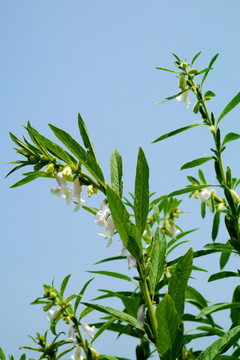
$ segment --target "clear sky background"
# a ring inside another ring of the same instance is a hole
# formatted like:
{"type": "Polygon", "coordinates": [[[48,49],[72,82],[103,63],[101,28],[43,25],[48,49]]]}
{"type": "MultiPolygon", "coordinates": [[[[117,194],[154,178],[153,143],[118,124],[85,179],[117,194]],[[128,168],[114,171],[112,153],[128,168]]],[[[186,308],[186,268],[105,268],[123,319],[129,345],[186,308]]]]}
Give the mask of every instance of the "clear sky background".
{"type": "MultiPolygon", "coordinates": [[[[51,282],[54,277],[57,286],[67,274],[72,273],[68,293],[78,293],[84,284],[91,276],[84,270],[118,270],[134,277],[135,269],[128,270],[125,261],[105,266],[92,266],[93,263],[103,258],[117,255],[121,248],[117,235],[111,248],[106,248],[106,241],[98,235],[99,229],[94,223],[94,217],[83,211],[73,213],[73,206],[68,207],[63,199],[53,197],[49,189],[57,185],[53,180],[41,179],[19,188],[13,189],[8,188],[21,178],[21,171],[15,173],[7,179],[3,178],[12,167],[4,164],[19,158],[12,149],[14,145],[8,135],[9,130],[19,137],[26,133],[22,126],[29,120],[39,132],[55,140],[47,124],[51,123],[67,131],[78,140],[77,113],[81,112],[88,128],[107,181],[110,182],[109,160],[111,152],[116,146],[124,159],[124,195],[133,190],[138,146],[142,147],[149,162],[151,178],[151,191],[157,191],[159,196],[183,187],[187,184],[186,174],[195,175],[197,170],[179,172],[181,165],[204,154],[210,155],[209,148],[213,145],[211,135],[206,127],[196,127],[189,132],[157,144],[149,144],[157,137],[172,130],[197,122],[200,118],[192,113],[194,99],[190,97],[191,105],[187,111],[182,104],[174,100],[161,105],[154,105],[157,101],[178,91],[178,80],[171,74],[154,70],[157,66],[173,68],[171,51],[189,60],[199,51],[204,51],[195,66],[205,68],[216,53],[220,55],[206,83],[206,90],[211,90],[218,94],[209,106],[218,114],[240,89],[240,43],[239,0],[217,1],[156,1],[64,0],[39,1],[21,0],[1,0],[0,7],[1,80],[0,85],[1,151],[0,155],[1,177],[1,239],[0,284],[1,288],[0,305],[0,346],[8,353],[20,356],[19,345],[32,345],[27,335],[46,331],[48,324],[46,315],[40,306],[29,306],[30,302],[43,294],[42,284],[51,282]]],[[[208,213],[207,221],[200,218],[200,201],[185,196],[181,209],[189,213],[183,214],[178,223],[185,231],[199,226],[200,230],[189,236],[190,243],[178,250],[173,256],[181,255],[192,245],[196,251],[211,240],[212,215],[208,213]]],[[[198,279],[190,282],[212,302],[230,301],[233,290],[238,283],[237,279],[206,284],[210,273],[219,271],[219,256],[212,256],[196,261],[196,265],[208,268],[209,274],[193,273],[198,279]]],[[[95,343],[95,348],[103,353],[134,358],[135,341],[108,334],[95,343]]],[[[120,290],[131,285],[97,276],[87,292],[85,300],[90,300],[97,295],[96,289],[106,288],[120,290]]],[[[229,144],[229,150],[224,154],[224,164],[230,164],[234,176],[239,177],[239,142],[229,144]]],[[[232,131],[240,133],[239,107],[221,122],[223,134],[232,131]]],[[[211,162],[202,167],[209,183],[216,183],[211,162]]],[[[83,195],[87,205],[99,207],[104,197],[99,196],[88,200],[85,189],[83,195]]],[[[216,318],[227,329],[229,322],[229,312],[217,314],[216,318]]],[[[235,271],[239,266],[239,258],[232,257],[227,269],[235,271]]],[[[217,241],[224,242],[228,239],[223,226],[217,241]]],[[[88,320],[97,320],[97,313],[88,320]]],[[[214,339],[207,339],[207,345],[214,339]]]]}

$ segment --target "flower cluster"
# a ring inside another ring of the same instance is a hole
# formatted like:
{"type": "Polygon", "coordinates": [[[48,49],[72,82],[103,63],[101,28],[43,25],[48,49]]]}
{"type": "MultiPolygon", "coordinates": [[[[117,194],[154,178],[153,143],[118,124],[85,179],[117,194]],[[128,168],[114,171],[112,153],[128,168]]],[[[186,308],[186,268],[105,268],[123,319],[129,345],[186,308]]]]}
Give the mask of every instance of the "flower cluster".
{"type": "Polygon", "coordinates": [[[59,186],[55,188],[51,188],[51,193],[55,196],[59,197],[63,197],[65,198],[68,205],[70,205],[71,201],[74,200],[77,202],[76,207],[75,205],[74,211],[78,211],[83,205],[85,201],[81,198],[82,186],[78,178],[77,177],[74,181],[74,186],[73,191],[71,187],[67,187],[67,178],[68,180],[72,173],[70,167],[66,167],[63,171],[57,173],[56,178],[58,185],[59,186]]]}

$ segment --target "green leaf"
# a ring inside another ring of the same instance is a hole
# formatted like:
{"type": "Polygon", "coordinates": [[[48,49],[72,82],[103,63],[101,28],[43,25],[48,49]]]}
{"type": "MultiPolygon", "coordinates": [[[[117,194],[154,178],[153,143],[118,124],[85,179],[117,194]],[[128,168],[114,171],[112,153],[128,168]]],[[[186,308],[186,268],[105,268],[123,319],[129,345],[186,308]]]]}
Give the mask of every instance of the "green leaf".
{"type": "Polygon", "coordinates": [[[212,235],[212,239],[214,242],[217,237],[219,228],[220,220],[220,213],[221,212],[217,211],[216,212],[213,219],[212,235]]]}
{"type": "Polygon", "coordinates": [[[169,359],[173,360],[176,350],[177,350],[175,346],[177,338],[181,338],[182,334],[179,330],[178,326],[179,324],[179,317],[173,302],[172,298],[167,293],[162,300],[158,305],[156,309],[156,316],[158,324],[157,335],[157,348],[159,353],[163,356],[167,354],[169,359]]]}
{"type": "Polygon", "coordinates": [[[79,112],[78,114],[78,124],[80,132],[84,145],[86,148],[88,153],[95,159],[96,163],[98,163],[97,157],[92,143],[86,126],[79,112]]]}
{"type": "Polygon", "coordinates": [[[27,161],[22,161],[21,164],[15,167],[11,170],[9,171],[5,177],[6,178],[11,174],[17,170],[25,166],[29,165],[31,164],[27,161]]]}
{"type": "Polygon", "coordinates": [[[27,173],[28,175],[24,178],[11,186],[10,188],[14,188],[20,186],[21,186],[30,182],[40,177],[48,177],[48,176],[44,171],[34,172],[36,171],[27,173]]]}
{"type": "Polygon", "coordinates": [[[136,225],[141,235],[142,235],[144,231],[146,226],[148,213],[149,209],[149,169],[147,161],[143,151],[140,147],[139,149],[135,181],[134,205],[134,209],[135,219],[136,225]]]}
{"type": "Polygon", "coordinates": [[[224,270],[223,269],[226,265],[231,255],[231,250],[225,251],[223,250],[220,257],[220,270],[224,270]]]}
{"type": "Polygon", "coordinates": [[[131,281],[131,278],[123,274],[117,273],[118,272],[102,271],[86,271],[90,273],[103,275],[112,277],[117,278],[128,281],[131,281]]]}
{"type": "Polygon", "coordinates": [[[65,289],[69,280],[71,276],[71,274],[70,274],[66,276],[63,281],[61,285],[60,291],[60,295],[63,296],[64,294],[65,289]]]}
{"type": "Polygon", "coordinates": [[[136,259],[140,260],[142,253],[142,249],[141,236],[138,230],[134,224],[129,220],[129,214],[126,209],[122,201],[117,193],[108,185],[106,187],[106,193],[109,205],[115,226],[124,245],[128,250],[136,259]]]}
{"type": "Polygon", "coordinates": [[[166,239],[164,234],[158,227],[154,235],[152,248],[150,260],[151,266],[149,274],[150,281],[153,289],[155,289],[156,284],[159,282],[165,268],[166,255],[167,245],[166,239]]]}
{"type": "Polygon", "coordinates": [[[220,303],[213,305],[212,305],[201,310],[201,312],[197,315],[197,319],[212,313],[215,312],[225,310],[225,309],[238,308],[240,307],[240,302],[235,302],[233,303],[220,303]]]}
{"type": "Polygon", "coordinates": [[[86,282],[80,292],[75,302],[74,307],[74,313],[76,313],[77,309],[82,298],[88,286],[94,278],[92,278],[86,282]]]}
{"type": "Polygon", "coordinates": [[[49,125],[51,129],[59,140],[76,156],[89,172],[100,184],[104,185],[104,177],[101,169],[98,164],[92,156],[83,149],[79,143],[75,140],[66,132],[50,124],[49,125]]]}
{"type": "Polygon", "coordinates": [[[179,96],[185,92],[186,91],[188,90],[184,90],[180,92],[179,93],[169,97],[163,99],[156,103],[156,105],[159,104],[169,101],[179,96]]]}
{"type": "Polygon", "coordinates": [[[201,204],[201,215],[204,220],[206,213],[206,202],[202,201],[201,204]]]}
{"type": "Polygon", "coordinates": [[[173,131],[169,133],[163,135],[158,138],[151,143],[155,143],[163,140],[170,137],[178,134],[192,128],[196,126],[203,125],[201,124],[195,124],[187,126],[186,126],[173,131]]]}
{"type": "Polygon", "coordinates": [[[222,336],[224,335],[224,331],[217,329],[213,327],[207,326],[200,326],[195,329],[198,330],[209,332],[208,333],[213,335],[222,336]]]}
{"type": "MultiPolygon", "coordinates": [[[[216,60],[219,54],[218,52],[212,59],[209,64],[209,68],[211,68],[214,63],[216,60]]],[[[201,88],[203,84],[210,70],[210,69],[204,74],[201,84],[201,88]]]]}
{"type": "Polygon", "coordinates": [[[93,264],[95,265],[110,261],[119,260],[125,260],[126,257],[121,255],[122,256],[118,256],[106,258],[99,261],[93,264]]]}
{"type": "Polygon", "coordinates": [[[201,157],[203,158],[194,159],[193,161],[186,163],[182,166],[180,170],[182,170],[192,168],[200,165],[213,159],[213,157],[201,157]]]}
{"type": "MultiPolygon", "coordinates": [[[[232,322],[232,323],[236,323],[240,321],[240,307],[238,308],[232,308],[230,311],[230,315],[232,322]]],[[[233,295],[232,300],[233,304],[235,302],[240,302],[240,285],[238,285],[235,289],[233,295]]]]}
{"type": "Polygon", "coordinates": [[[217,96],[215,95],[216,94],[211,91],[207,91],[204,95],[204,97],[209,97],[207,96],[213,97],[217,96]]]}
{"type": "Polygon", "coordinates": [[[231,132],[227,134],[224,138],[222,145],[224,145],[229,142],[236,140],[240,138],[240,135],[236,133],[231,132]]]}
{"type": "Polygon", "coordinates": [[[111,174],[111,182],[113,190],[117,192],[121,199],[122,196],[123,188],[123,180],[122,182],[123,171],[122,158],[117,149],[114,149],[111,154],[110,158],[111,174]]]}
{"type": "Polygon", "coordinates": [[[223,279],[229,277],[239,277],[239,274],[231,271],[222,271],[211,275],[208,280],[208,282],[214,281],[216,280],[223,279]]]}
{"type": "Polygon", "coordinates": [[[196,301],[197,301],[198,304],[203,308],[208,306],[207,303],[206,299],[202,296],[202,294],[198,292],[195,288],[192,288],[192,287],[188,285],[186,288],[186,298],[188,299],[192,299],[196,301]]]}
{"type": "Polygon", "coordinates": [[[186,186],[185,188],[177,190],[169,194],[168,197],[169,197],[185,194],[190,192],[194,192],[198,190],[203,189],[207,187],[217,186],[215,185],[207,185],[203,184],[205,185],[198,185],[190,186],[186,186]]]}
{"type": "Polygon", "coordinates": [[[155,69],[169,72],[176,73],[176,74],[180,74],[180,72],[174,71],[169,69],[158,67],[155,68],[155,69]]]}
{"type": "Polygon", "coordinates": [[[212,344],[197,357],[197,360],[214,360],[218,358],[218,357],[227,345],[232,344],[237,340],[238,340],[240,332],[240,326],[237,326],[230,330],[212,344]]]}
{"type": "Polygon", "coordinates": [[[177,264],[170,280],[169,289],[169,294],[173,300],[175,304],[175,306],[180,318],[182,317],[184,310],[185,291],[187,286],[187,283],[191,273],[192,268],[193,254],[193,250],[194,249],[190,248],[187,253],[183,256],[177,264]]]}
{"type": "Polygon", "coordinates": [[[192,66],[195,61],[199,56],[202,52],[200,50],[200,52],[196,54],[193,58],[191,62],[191,64],[192,66]]]}
{"type": "Polygon", "coordinates": [[[172,52],[172,54],[180,64],[181,61],[180,58],[175,54],[172,52]]]}
{"type": "Polygon", "coordinates": [[[0,360],[6,360],[4,353],[1,347],[0,348],[0,360]]]}
{"type": "Polygon", "coordinates": [[[107,329],[112,325],[115,320],[116,319],[111,318],[111,319],[104,323],[102,325],[99,329],[94,336],[94,337],[92,341],[92,344],[105,330],[109,330],[107,329]]]}
{"type": "Polygon", "coordinates": [[[82,208],[87,211],[94,215],[96,215],[98,211],[98,209],[93,207],[88,207],[90,206],[83,205],[83,207],[82,208]]]}
{"type": "Polygon", "coordinates": [[[118,310],[112,308],[107,306],[103,306],[98,304],[92,304],[83,302],[82,304],[83,304],[96,310],[111,316],[117,319],[118,320],[125,322],[133,326],[135,326],[137,321],[137,319],[128,314],[118,310]]]}
{"type": "Polygon", "coordinates": [[[207,184],[205,177],[201,169],[199,169],[198,172],[199,178],[200,180],[203,184],[207,184]]]}
{"type": "Polygon", "coordinates": [[[62,160],[68,164],[71,165],[72,163],[76,165],[76,163],[77,163],[75,159],[63,149],[61,147],[50,140],[46,138],[38,132],[32,127],[27,127],[28,132],[36,139],[37,139],[40,145],[42,145],[55,156],[62,160]]]}
{"type": "Polygon", "coordinates": [[[229,103],[224,109],[219,117],[217,121],[217,125],[219,123],[221,119],[227,115],[233,108],[239,104],[240,100],[240,91],[229,103]]]}

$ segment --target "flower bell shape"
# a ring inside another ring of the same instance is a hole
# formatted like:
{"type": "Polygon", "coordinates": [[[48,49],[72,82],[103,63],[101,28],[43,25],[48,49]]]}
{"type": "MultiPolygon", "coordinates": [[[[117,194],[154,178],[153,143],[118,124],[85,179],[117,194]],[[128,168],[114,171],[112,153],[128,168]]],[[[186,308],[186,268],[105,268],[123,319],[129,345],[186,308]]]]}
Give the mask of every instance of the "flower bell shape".
{"type": "Polygon", "coordinates": [[[212,195],[212,191],[206,188],[204,188],[199,194],[199,196],[200,200],[204,202],[208,200],[211,196],[212,195]]]}
{"type": "Polygon", "coordinates": [[[83,360],[83,357],[81,355],[81,347],[82,346],[78,345],[75,351],[74,355],[71,356],[71,359],[74,360],[83,360]]]}
{"type": "Polygon", "coordinates": [[[119,253],[120,256],[127,256],[128,264],[128,269],[132,268],[137,266],[137,262],[136,260],[131,253],[127,250],[125,246],[123,244],[123,246],[120,252],[119,253]]]}
{"type": "Polygon", "coordinates": [[[107,218],[110,214],[110,210],[107,204],[106,200],[104,200],[101,205],[100,208],[95,217],[95,222],[97,225],[105,227],[106,226],[106,222],[107,218]]]}
{"type": "Polygon", "coordinates": [[[50,323],[54,322],[58,317],[61,313],[62,312],[61,307],[58,307],[58,308],[54,310],[50,309],[47,314],[47,318],[50,323]]]}
{"type": "Polygon", "coordinates": [[[63,172],[58,172],[56,176],[56,179],[58,183],[58,187],[54,188],[51,188],[51,192],[54,196],[67,198],[66,199],[66,201],[68,205],[70,205],[72,198],[72,189],[67,187],[67,182],[63,174],[63,172]]]}
{"type": "Polygon", "coordinates": [[[184,103],[185,104],[184,109],[187,109],[189,107],[190,103],[188,94],[188,90],[187,90],[175,98],[177,99],[177,100],[184,103]]]}
{"type": "Polygon", "coordinates": [[[74,189],[72,199],[77,201],[77,203],[74,209],[75,212],[79,210],[83,205],[85,201],[81,198],[82,186],[78,178],[77,177],[74,181],[74,189]]]}
{"type": "Polygon", "coordinates": [[[92,327],[87,324],[83,322],[80,322],[81,325],[83,329],[89,336],[93,338],[93,333],[96,329],[95,326],[92,326],[92,327]]]}
{"type": "Polygon", "coordinates": [[[110,214],[105,222],[105,228],[103,232],[97,234],[108,238],[109,238],[109,243],[108,241],[107,247],[111,245],[112,241],[112,238],[114,234],[115,226],[111,215],[110,214]]]}
{"type": "Polygon", "coordinates": [[[68,341],[74,342],[76,341],[76,337],[74,327],[75,326],[71,326],[68,333],[68,341]]]}
{"type": "Polygon", "coordinates": [[[138,328],[139,329],[144,327],[144,310],[145,306],[143,303],[139,308],[137,315],[137,319],[136,328],[138,328]]]}

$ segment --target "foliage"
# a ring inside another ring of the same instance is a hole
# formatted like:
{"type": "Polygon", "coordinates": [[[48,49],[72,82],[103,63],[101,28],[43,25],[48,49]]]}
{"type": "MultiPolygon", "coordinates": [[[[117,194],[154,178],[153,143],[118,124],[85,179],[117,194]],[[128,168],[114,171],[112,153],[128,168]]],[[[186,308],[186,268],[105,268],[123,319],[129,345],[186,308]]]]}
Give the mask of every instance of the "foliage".
{"type": "MultiPolygon", "coordinates": [[[[78,116],[79,133],[82,139],[83,146],[65,131],[53,125],[49,125],[54,134],[61,143],[59,145],[39,133],[29,122],[25,128],[28,133],[30,141],[24,137],[22,141],[10,132],[11,139],[17,145],[16,152],[24,158],[12,163],[16,165],[8,174],[27,166],[33,166],[32,171],[23,173],[24,177],[11,187],[17,187],[28,183],[40,177],[57,179],[58,187],[50,189],[54,195],[65,198],[68,204],[72,201],[76,203],[75,211],[82,208],[95,216],[95,222],[104,228],[103,235],[109,239],[109,246],[116,233],[120,237],[123,247],[121,256],[103,259],[99,264],[108,262],[109,270],[91,271],[96,274],[124,280],[126,285],[126,291],[114,292],[108,289],[100,290],[103,294],[90,303],[83,301],[83,296],[93,278],[86,282],[79,293],[64,297],[70,274],[64,278],[59,290],[52,284],[43,284],[44,294],[32,302],[33,305],[40,305],[47,314],[52,340],[48,340],[48,330],[42,335],[37,332],[35,338],[31,337],[36,347],[21,347],[38,353],[40,359],[45,358],[55,360],[65,357],[69,352],[74,351],[73,360],[82,359],[81,350],[85,359],[122,359],[116,355],[99,354],[92,346],[95,340],[105,331],[112,331],[119,335],[131,336],[139,340],[139,344],[136,348],[136,360],[150,359],[155,354],[160,360],[191,360],[238,359],[240,354],[238,340],[240,336],[240,294],[239,285],[234,291],[231,302],[210,305],[198,290],[188,285],[192,270],[201,270],[194,265],[194,258],[220,252],[220,270],[224,268],[232,254],[240,255],[240,233],[239,229],[240,201],[236,189],[240,182],[238,178],[232,176],[230,167],[223,167],[222,155],[228,143],[239,139],[240,135],[231,131],[222,138],[220,123],[240,102],[240,92],[223,109],[218,118],[207,109],[207,104],[215,95],[212,90],[203,91],[203,86],[219,54],[216,54],[205,69],[199,70],[192,67],[201,53],[197,53],[188,64],[173,53],[176,70],[161,68],[157,69],[175,74],[179,80],[179,92],[158,102],[162,103],[175,99],[185,103],[185,108],[189,107],[188,93],[192,92],[197,99],[192,111],[202,119],[196,124],[191,124],[160,136],[152,143],[157,143],[198,126],[209,127],[215,146],[211,151],[211,156],[192,159],[182,165],[181,170],[187,170],[198,167],[198,178],[187,175],[188,183],[185,188],[176,190],[169,194],[160,194],[160,198],[149,192],[149,167],[143,149],[139,148],[136,170],[134,194],[130,194],[131,200],[123,196],[123,161],[117,149],[113,150],[110,157],[111,184],[107,184],[86,126],[80,114],[78,116]],[[195,229],[185,230],[180,229],[176,222],[181,213],[179,209],[181,201],[176,197],[185,194],[201,200],[201,216],[205,219],[207,206],[213,215],[212,242],[196,252],[191,248],[179,258],[171,258],[169,262],[169,254],[182,244],[188,242],[182,238],[188,235],[194,236],[195,229]],[[89,196],[102,192],[105,198],[99,209],[84,206],[81,197],[82,186],[87,186],[89,196]],[[129,267],[136,267],[139,276],[132,278],[128,275],[112,271],[111,265],[120,258],[127,258],[129,267]],[[232,325],[226,332],[215,322],[212,313],[230,309],[232,325]],[[218,184],[214,186],[207,183],[203,172],[199,167],[207,162],[213,163],[218,184]],[[194,349],[191,342],[195,339],[210,336],[218,337],[207,349],[194,349]],[[220,222],[223,217],[229,236],[225,243],[216,243],[220,222]],[[94,301],[107,298],[119,298],[122,303],[122,309],[101,305],[94,301]],[[92,310],[104,315],[101,320],[89,325],[82,321],[92,310]],[[69,336],[57,330],[59,322],[64,322],[68,328],[69,336]],[[197,313],[185,313],[185,302],[195,306],[197,313]],[[196,328],[186,332],[185,328],[188,321],[196,323],[196,328]],[[86,331],[92,341],[85,340],[81,332],[86,331]],[[127,287],[129,283],[134,284],[135,290],[130,292],[127,287]],[[74,183],[74,191],[67,183],[74,183]]],[[[239,272],[221,271],[211,275],[208,281],[215,281],[234,276],[239,278],[239,272]]],[[[0,359],[5,360],[4,352],[0,347],[0,359]]],[[[20,360],[27,359],[25,353],[20,360]]]]}

